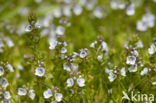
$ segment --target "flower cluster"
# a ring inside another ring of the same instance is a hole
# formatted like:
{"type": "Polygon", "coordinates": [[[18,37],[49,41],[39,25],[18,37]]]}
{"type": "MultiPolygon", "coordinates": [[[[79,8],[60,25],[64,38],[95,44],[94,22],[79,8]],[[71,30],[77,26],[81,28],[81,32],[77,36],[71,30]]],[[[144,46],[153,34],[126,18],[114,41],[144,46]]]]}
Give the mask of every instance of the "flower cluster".
{"type": "Polygon", "coordinates": [[[154,15],[150,13],[145,13],[147,14],[144,14],[141,20],[137,21],[137,30],[141,31],[145,31],[149,28],[153,28],[155,24],[155,16],[154,15]]]}
{"type": "MultiPolygon", "coordinates": [[[[32,2],[22,0],[28,6],[21,5],[13,12],[8,12],[3,14],[3,12],[15,8],[21,2],[14,3],[10,1],[13,4],[6,10],[5,9],[8,4],[4,6],[0,4],[0,11],[2,11],[2,20],[4,20],[0,25],[0,85],[0,99],[1,103],[16,103],[20,102],[25,103],[29,102],[36,103],[69,103],[87,103],[98,102],[96,103],[115,102],[119,103],[123,100],[115,97],[122,97],[122,91],[126,91],[128,92],[136,90],[140,92],[148,92],[154,93],[156,83],[155,79],[156,65],[156,41],[154,28],[155,24],[155,16],[151,9],[154,8],[152,3],[156,1],[156,0],[150,1],[146,8],[148,10],[142,16],[142,12],[138,12],[141,6],[145,6],[148,1],[134,0],[113,0],[109,1],[101,0],[57,0],[51,1],[35,0],[32,2]],[[12,18],[15,14],[15,21],[7,18],[12,18]],[[28,15],[28,24],[25,19],[28,15]],[[37,13],[31,12],[33,7],[35,12],[37,13]],[[140,15],[142,17],[139,21],[140,15]]],[[[146,98],[143,102],[147,102],[146,98]]],[[[132,99],[131,102],[135,102],[132,99]]]]}

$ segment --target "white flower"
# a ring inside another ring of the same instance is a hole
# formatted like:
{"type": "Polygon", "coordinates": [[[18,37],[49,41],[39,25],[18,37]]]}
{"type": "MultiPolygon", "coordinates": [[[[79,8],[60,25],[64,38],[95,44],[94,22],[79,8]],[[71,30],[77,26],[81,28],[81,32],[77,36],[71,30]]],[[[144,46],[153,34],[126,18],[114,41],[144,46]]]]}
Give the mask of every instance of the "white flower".
{"type": "Polygon", "coordinates": [[[4,94],[4,98],[6,99],[10,99],[11,98],[10,93],[11,92],[5,91],[4,94]]]}
{"type": "Polygon", "coordinates": [[[114,73],[110,72],[108,78],[110,82],[113,82],[116,78],[117,77],[114,73]]]}
{"type": "Polygon", "coordinates": [[[84,87],[85,85],[85,79],[80,77],[80,78],[77,79],[77,83],[80,87],[84,87]]]}
{"type": "Polygon", "coordinates": [[[27,32],[31,32],[33,28],[32,27],[31,25],[28,25],[25,30],[27,32]]]}
{"type": "Polygon", "coordinates": [[[130,67],[129,66],[129,70],[128,68],[129,72],[136,72],[137,70],[137,64],[133,65],[130,67]]]}
{"type": "Polygon", "coordinates": [[[3,88],[6,88],[9,84],[6,78],[2,78],[0,81],[0,85],[1,84],[3,88]]]}
{"type": "Polygon", "coordinates": [[[56,34],[59,35],[63,35],[65,31],[65,28],[62,26],[57,26],[56,30],[56,34]]]}
{"type": "Polygon", "coordinates": [[[67,79],[67,87],[72,87],[74,84],[74,80],[72,78],[68,78],[70,79],[67,79]]]}
{"type": "Polygon", "coordinates": [[[41,28],[41,27],[40,23],[41,24],[38,20],[35,24],[35,27],[39,29],[41,28]]]}
{"type": "Polygon", "coordinates": [[[78,71],[78,65],[76,64],[72,64],[72,70],[74,71],[78,71]]]}
{"type": "Polygon", "coordinates": [[[129,16],[131,16],[135,14],[135,11],[134,4],[132,4],[129,6],[128,7],[126,11],[126,14],[129,16]]]}
{"type": "Polygon", "coordinates": [[[13,67],[9,64],[6,65],[7,69],[11,72],[15,72],[14,71],[13,67]]]}
{"type": "Polygon", "coordinates": [[[57,103],[57,101],[53,101],[50,103],[57,103]]]}
{"type": "Polygon", "coordinates": [[[83,50],[81,50],[80,55],[81,58],[85,58],[87,55],[87,53],[83,50]]]}
{"type": "Polygon", "coordinates": [[[63,95],[60,93],[55,93],[55,101],[59,102],[62,101],[63,95]]]}
{"type": "Polygon", "coordinates": [[[152,54],[156,53],[156,47],[153,43],[148,50],[149,55],[150,54],[152,54]]]}
{"type": "Polygon", "coordinates": [[[78,53],[74,52],[73,51],[73,56],[71,57],[76,58],[79,54],[78,53]]]}
{"type": "Polygon", "coordinates": [[[76,15],[80,15],[82,12],[82,7],[80,5],[76,5],[73,9],[73,11],[75,14],[76,15]]]}
{"type": "Polygon", "coordinates": [[[1,77],[4,73],[4,71],[3,67],[0,66],[0,75],[1,77]]]}
{"type": "Polygon", "coordinates": [[[143,44],[141,40],[139,40],[136,44],[138,45],[135,47],[139,48],[143,48],[143,44]]]}
{"type": "Polygon", "coordinates": [[[119,3],[118,6],[118,8],[122,10],[125,9],[126,6],[125,3],[119,3]]]}
{"type": "Polygon", "coordinates": [[[56,18],[58,18],[62,16],[62,13],[60,8],[55,8],[53,14],[56,18]]]}
{"type": "Polygon", "coordinates": [[[138,20],[136,29],[140,31],[146,31],[147,29],[147,24],[143,21],[139,21],[138,20]]]}
{"type": "Polygon", "coordinates": [[[70,17],[72,14],[71,10],[71,6],[64,6],[63,9],[63,14],[68,17],[70,17]]]}
{"type": "Polygon", "coordinates": [[[103,56],[103,54],[99,54],[101,55],[98,55],[97,60],[98,58],[98,61],[102,60],[103,56]]]}
{"type": "Polygon", "coordinates": [[[4,99],[0,102],[3,103],[10,103],[10,100],[6,99],[4,99]]]}
{"type": "Polygon", "coordinates": [[[40,76],[40,77],[44,75],[45,71],[46,70],[42,67],[37,67],[35,71],[35,75],[40,76]]]}
{"type": "Polygon", "coordinates": [[[112,0],[110,4],[111,8],[114,9],[118,9],[118,2],[114,0],[112,0]]]}
{"type": "Polygon", "coordinates": [[[102,51],[104,51],[108,52],[108,48],[107,43],[103,41],[101,44],[102,48],[102,51]]]}
{"type": "Polygon", "coordinates": [[[134,50],[130,52],[132,53],[132,54],[136,56],[140,55],[139,54],[137,50],[134,50]]]}
{"type": "Polygon", "coordinates": [[[134,56],[128,56],[127,59],[126,64],[129,64],[134,65],[136,60],[136,57],[134,56]]]}
{"type": "Polygon", "coordinates": [[[52,40],[48,43],[50,44],[49,49],[52,50],[56,48],[54,47],[56,47],[58,42],[56,40],[52,40]]]}
{"type": "Polygon", "coordinates": [[[32,100],[34,100],[35,96],[34,90],[29,90],[28,95],[32,100]]]}
{"type": "Polygon", "coordinates": [[[18,88],[18,95],[23,96],[25,96],[27,93],[26,89],[22,88],[18,88]]]}
{"type": "Polygon", "coordinates": [[[98,7],[94,9],[96,10],[93,11],[94,16],[100,19],[101,18],[103,17],[103,13],[102,8],[98,7]]]}
{"type": "Polygon", "coordinates": [[[156,85],[156,82],[152,82],[152,85],[156,85]]]}
{"type": "Polygon", "coordinates": [[[89,47],[95,48],[95,44],[97,44],[97,41],[95,41],[89,45],[91,46],[89,47]]]}
{"type": "Polygon", "coordinates": [[[62,47],[61,52],[62,53],[66,53],[67,51],[68,50],[64,47],[62,47]]]}
{"type": "Polygon", "coordinates": [[[6,45],[7,43],[8,47],[13,47],[14,45],[13,41],[10,39],[6,38],[5,41],[6,39],[6,45]]]}
{"type": "Polygon", "coordinates": [[[67,42],[63,42],[64,47],[65,46],[68,46],[67,42]]]}
{"type": "Polygon", "coordinates": [[[152,27],[154,27],[155,22],[155,18],[153,14],[147,13],[143,15],[142,19],[145,23],[146,21],[147,26],[151,28],[152,27]]]}
{"type": "Polygon", "coordinates": [[[126,76],[126,72],[125,68],[122,68],[120,72],[122,76],[126,76]]]}
{"type": "Polygon", "coordinates": [[[43,94],[44,98],[46,98],[46,99],[51,97],[52,95],[51,89],[49,89],[45,91],[44,92],[43,94]]]}
{"type": "Polygon", "coordinates": [[[144,75],[148,73],[149,69],[148,68],[144,68],[141,72],[140,74],[143,76],[144,75]]]}
{"type": "Polygon", "coordinates": [[[69,65],[68,67],[68,63],[64,63],[63,65],[63,69],[70,72],[71,70],[69,65]]]}

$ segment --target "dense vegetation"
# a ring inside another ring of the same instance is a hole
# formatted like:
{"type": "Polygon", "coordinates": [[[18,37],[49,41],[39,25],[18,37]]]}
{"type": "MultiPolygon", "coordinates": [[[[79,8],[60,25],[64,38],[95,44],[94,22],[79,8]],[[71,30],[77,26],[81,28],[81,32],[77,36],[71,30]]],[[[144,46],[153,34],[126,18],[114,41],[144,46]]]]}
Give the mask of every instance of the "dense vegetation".
{"type": "Polygon", "coordinates": [[[155,27],[156,5],[156,0],[0,0],[0,99],[1,103],[55,103],[59,102],[64,103],[155,103],[156,89],[156,31],[155,27]],[[136,94],[135,98],[133,98],[132,94],[136,94]]]}

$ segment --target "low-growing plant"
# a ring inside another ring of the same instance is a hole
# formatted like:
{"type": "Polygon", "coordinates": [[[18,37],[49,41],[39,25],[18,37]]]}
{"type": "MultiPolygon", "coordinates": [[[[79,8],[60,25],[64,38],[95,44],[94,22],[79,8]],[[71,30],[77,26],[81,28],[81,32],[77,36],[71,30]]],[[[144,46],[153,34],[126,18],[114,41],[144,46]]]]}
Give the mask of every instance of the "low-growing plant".
{"type": "Polygon", "coordinates": [[[16,0],[8,1],[2,0],[0,6],[0,17],[1,19],[0,26],[0,97],[1,103],[83,103],[155,103],[156,85],[156,47],[155,22],[155,6],[156,8],[155,0],[148,1],[144,0],[113,0],[109,1],[105,0],[57,0],[51,1],[33,0],[35,1],[28,0],[21,2],[16,0]],[[148,8],[149,10],[145,12],[141,11],[141,9],[148,8]],[[144,7],[147,3],[151,6],[144,7]],[[13,1],[17,1],[16,5],[13,1]],[[7,8],[9,4],[11,7],[7,8]]]}

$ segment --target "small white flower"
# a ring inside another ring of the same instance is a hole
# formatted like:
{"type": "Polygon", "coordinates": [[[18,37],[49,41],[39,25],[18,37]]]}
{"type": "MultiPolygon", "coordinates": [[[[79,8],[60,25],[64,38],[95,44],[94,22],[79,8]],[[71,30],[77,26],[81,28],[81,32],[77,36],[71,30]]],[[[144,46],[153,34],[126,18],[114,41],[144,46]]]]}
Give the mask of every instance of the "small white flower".
{"type": "Polygon", "coordinates": [[[62,101],[63,96],[62,93],[55,93],[55,101],[59,102],[62,101]]]}
{"type": "Polygon", "coordinates": [[[74,84],[74,80],[72,78],[68,78],[70,79],[67,79],[67,87],[72,87],[74,84]]]}
{"type": "Polygon", "coordinates": [[[25,30],[27,32],[31,32],[33,28],[31,25],[28,25],[25,30]]]}
{"type": "Polygon", "coordinates": [[[118,9],[118,2],[114,0],[112,0],[110,4],[111,8],[114,9],[118,9]]]}
{"type": "Polygon", "coordinates": [[[44,98],[46,98],[46,99],[51,97],[52,95],[51,89],[49,89],[45,91],[44,92],[43,94],[44,98]]]}
{"type": "Polygon", "coordinates": [[[65,31],[65,28],[62,26],[57,26],[56,30],[56,34],[59,35],[63,35],[65,31]]]}
{"type": "Polygon", "coordinates": [[[107,43],[103,41],[101,44],[102,48],[102,51],[104,51],[108,52],[108,48],[107,43]]]}
{"type": "Polygon", "coordinates": [[[140,55],[139,54],[137,50],[134,50],[130,52],[132,53],[132,54],[136,56],[140,55]]]}
{"type": "Polygon", "coordinates": [[[11,72],[15,72],[14,71],[13,67],[9,64],[6,65],[7,69],[11,72]]]}
{"type": "Polygon", "coordinates": [[[2,78],[0,81],[0,85],[1,84],[3,88],[6,88],[9,84],[6,78],[2,78]]]}
{"type": "Polygon", "coordinates": [[[70,17],[72,14],[71,10],[71,6],[64,6],[63,9],[63,14],[68,17],[70,17]]]}
{"type": "Polygon", "coordinates": [[[67,42],[63,42],[64,47],[65,46],[68,46],[67,42]]]}
{"type": "Polygon", "coordinates": [[[27,93],[26,89],[22,88],[18,88],[18,95],[23,96],[25,96],[27,93]]]}
{"type": "Polygon", "coordinates": [[[63,69],[70,72],[71,70],[69,65],[68,67],[68,63],[64,63],[63,65],[63,69]]]}
{"type": "Polygon", "coordinates": [[[96,10],[93,11],[94,16],[100,19],[101,18],[103,17],[103,13],[102,8],[98,7],[94,9],[96,10]]]}
{"type": "Polygon", "coordinates": [[[13,47],[14,45],[13,41],[12,40],[7,38],[6,41],[6,45],[7,43],[8,47],[13,47]]]}
{"type": "Polygon", "coordinates": [[[78,53],[74,52],[73,51],[73,56],[71,57],[76,58],[79,54],[78,53]]]}
{"type": "Polygon", "coordinates": [[[87,55],[87,53],[83,50],[81,50],[80,55],[81,58],[85,58],[87,55]]]}
{"type": "Polygon", "coordinates": [[[9,91],[5,91],[4,94],[4,98],[6,99],[10,99],[11,98],[10,93],[9,91]]]}
{"type": "Polygon", "coordinates": [[[147,26],[151,28],[154,27],[155,21],[155,16],[153,14],[147,13],[143,15],[142,19],[145,23],[146,21],[147,26]]]}
{"type": "Polygon", "coordinates": [[[135,47],[139,48],[143,48],[144,47],[142,41],[140,39],[136,44],[138,45],[135,47]]]}
{"type": "Polygon", "coordinates": [[[76,15],[80,15],[82,12],[82,7],[80,5],[76,5],[73,9],[73,11],[75,14],[76,15]]]}
{"type": "Polygon", "coordinates": [[[37,67],[35,71],[35,75],[40,76],[40,77],[44,75],[45,73],[45,69],[42,67],[37,67]]]}
{"type": "Polygon", "coordinates": [[[61,52],[62,53],[66,53],[67,51],[68,50],[64,47],[62,47],[61,52]]]}
{"type": "Polygon", "coordinates": [[[57,103],[57,101],[53,101],[50,103],[57,103]]]}
{"type": "Polygon", "coordinates": [[[129,72],[136,72],[137,70],[137,64],[133,65],[130,67],[129,66],[129,70],[128,68],[129,72]]]}
{"type": "Polygon", "coordinates": [[[6,99],[4,99],[0,102],[3,103],[10,103],[10,100],[6,99]]]}
{"type": "Polygon", "coordinates": [[[152,82],[152,85],[156,85],[156,82],[152,82]]]}
{"type": "Polygon", "coordinates": [[[72,64],[72,70],[74,71],[78,71],[78,65],[76,64],[72,64]]]}
{"type": "Polygon", "coordinates": [[[125,68],[122,68],[120,72],[122,76],[126,76],[126,72],[125,68]]]}
{"type": "Polygon", "coordinates": [[[91,46],[89,47],[95,48],[95,44],[97,44],[97,41],[95,41],[89,45],[91,46]]]}
{"type": "Polygon", "coordinates": [[[102,60],[103,56],[103,54],[99,54],[101,55],[98,55],[97,60],[98,58],[98,61],[102,60]]]}
{"type": "Polygon", "coordinates": [[[62,13],[60,8],[55,8],[53,13],[54,17],[58,18],[62,16],[62,13]]]}
{"type": "Polygon", "coordinates": [[[110,72],[108,78],[110,82],[113,82],[116,78],[117,77],[114,73],[110,72]]]}
{"type": "Polygon", "coordinates": [[[144,68],[141,72],[140,74],[143,76],[144,75],[148,73],[149,69],[148,68],[144,68]]]}
{"type": "Polygon", "coordinates": [[[128,56],[127,59],[126,64],[129,64],[134,65],[136,60],[136,57],[134,56],[128,56]]]}
{"type": "Polygon", "coordinates": [[[84,87],[85,85],[85,79],[80,77],[80,78],[77,79],[77,83],[79,86],[80,87],[84,87]]]}
{"type": "Polygon", "coordinates": [[[146,22],[142,21],[138,21],[137,24],[137,25],[136,29],[140,31],[146,31],[147,30],[147,26],[146,22]]]}
{"type": "Polygon", "coordinates": [[[150,54],[152,54],[156,53],[156,47],[153,43],[148,50],[149,55],[150,54]]]}
{"type": "Polygon", "coordinates": [[[0,42],[0,48],[5,46],[4,45],[4,44],[1,40],[0,42]]]}
{"type": "Polygon", "coordinates": [[[29,90],[28,95],[32,100],[34,100],[35,96],[34,90],[29,90]]]}
{"type": "Polygon", "coordinates": [[[4,71],[3,67],[0,66],[0,75],[1,77],[4,73],[4,71]]]}
{"type": "Polygon", "coordinates": [[[118,6],[118,8],[122,10],[125,9],[126,5],[125,3],[119,3],[118,6]]]}
{"type": "Polygon", "coordinates": [[[50,46],[49,47],[50,50],[54,50],[57,45],[58,42],[55,40],[53,40],[49,42],[50,46]]]}
{"type": "Polygon", "coordinates": [[[126,14],[129,16],[131,16],[135,14],[135,9],[134,4],[132,4],[129,6],[128,7],[126,11],[126,14]]]}
{"type": "Polygon", "coordinates": [[[39,29],[41,28],[41,27],[40,23],[41,24],[38,20],[35,24],[35,27],[39,29]]]}

